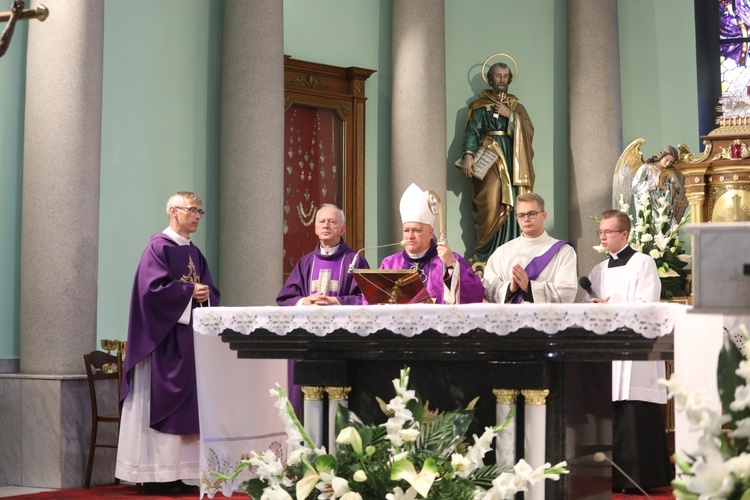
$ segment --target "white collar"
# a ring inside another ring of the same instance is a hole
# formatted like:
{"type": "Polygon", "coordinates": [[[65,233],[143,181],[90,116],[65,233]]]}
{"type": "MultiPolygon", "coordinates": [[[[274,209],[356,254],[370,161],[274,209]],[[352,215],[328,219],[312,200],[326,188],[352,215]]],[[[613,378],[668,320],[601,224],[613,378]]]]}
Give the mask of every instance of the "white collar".
{"type": "Polygon", "coordinates": [[[539,236],[535,237],[528,237],[522,234],[521,236],[522,240],[523,241],[529,244],[533,244],[539,242],[544,238],[548,236],[545,230],[543,230],[543,231],[539,236]]]}
{"type": "Polygon", "coordinates": [[[617,260],[619,259],[618,254],[620,253],[628,247],[627,243],[622,249],[615,253],[611,253],[610,255],[613,260],[617,260]]]}
{"type": "Polygon", "coordinates": [[[413,259],[419,259],[423,257],[427,252],[429,250],[429,246],[427,249],[419,253],[415,254],[409,253],[411,252],[406,252],[409,257],[413,259]]]}
{"type": "Polygon", "coordinates": [[[167,227],[163,232],[165,234],[175,241],[178,245],[183,246],[189,245],[191,242],[190,238],[185,238],[174,231],[171,227],[167,227]]]}
{"type": "Polygon", "coordinates": [[[323,248],[322,245],[319,245],[319,253],[322,255],[326,255],[326,256],[334,254],[338,249],[340,245],[340,243],[330,248],[323,248]]]}

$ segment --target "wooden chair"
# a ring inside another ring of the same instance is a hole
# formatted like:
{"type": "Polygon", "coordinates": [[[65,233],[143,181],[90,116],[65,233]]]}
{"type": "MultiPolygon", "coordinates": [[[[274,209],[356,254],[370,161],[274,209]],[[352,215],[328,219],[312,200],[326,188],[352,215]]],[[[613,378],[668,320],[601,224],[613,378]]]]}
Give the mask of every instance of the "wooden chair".
{"type": "MultiPolygon", "coordinates": [[[[121,383],[120,373],[122,363],[120,357],[101,351],[96,350],[83,355],[90,395],[92,414],[92,421],[91,438],[86,469],[85,488],[90,487],[95,449],[99,447],[117,449],[117,443],[101,443],[97,442],[98,427],[99,423],[112,423],[117,425],[119,430],[120,417],[119,413],[109,414],[100,414],[96,392],[97,382],[104,380],[117,380],[118,386],[118,402],[121,383]],[[106,365],[107,370],[103,370],[106,365]]],[[[119,484],[119,480],[115,477],[115,484],[119,484]]]]}

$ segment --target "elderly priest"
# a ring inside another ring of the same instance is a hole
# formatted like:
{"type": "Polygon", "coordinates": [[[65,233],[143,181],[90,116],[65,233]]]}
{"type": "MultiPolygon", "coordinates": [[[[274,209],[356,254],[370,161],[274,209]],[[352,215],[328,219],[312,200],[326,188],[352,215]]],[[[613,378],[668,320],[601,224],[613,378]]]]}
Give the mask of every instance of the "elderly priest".
{"type": "MultiPolygon", "coordinates": [[[[279,293],[276,300],[279,306],[308,305],[358,305],[362,303],[362,297],[356,282],[348,271],[356,253],[342,240],[346,225],[344,212],[333,204],[323,204],[318,211],[315,220],[315,232],[319,239],[319,243],[314,250],[301,258],[297,263],[279,293]]],[[[357,259],[357,268],[369,268],[367,261],[362,257],[357,259]]]]}
{"type": "Polygon", "coordinates": [[[474,272],[468,262],[452,251],[446,242],[435,240],[433,225],[435,217],[428,204],[429,194],[412,183],[403,194],[400,203],[400,210],[403,227],[403,251],[385,258],[381,264],[380,269],[416,269],[430,297],[438,304],[462,304],[483,302],[484,288],[480,279],[474,272]]]}

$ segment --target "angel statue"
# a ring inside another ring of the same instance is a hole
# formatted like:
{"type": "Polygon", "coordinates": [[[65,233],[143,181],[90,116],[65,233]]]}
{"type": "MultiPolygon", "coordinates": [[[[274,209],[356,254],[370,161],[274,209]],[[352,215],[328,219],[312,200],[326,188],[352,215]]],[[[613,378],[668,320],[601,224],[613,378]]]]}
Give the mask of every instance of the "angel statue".
{"type": "Polygon", "coordinates": [[[682,219],[688,204],[685,192],[685,180],[683,175],[674,169],[674,164],[681,158],[676,147],[667,146],[657,154],[644,161],[640,148],[646,141],[640,138],[633,141],[624,151],[616,164],[613,182],[613,207],[619,209],[620,199],[626,204],[633,203],[635,216],[645,209],[650,209],[653,221],[661,220],[665,222],[674,223],[682,219]]]}

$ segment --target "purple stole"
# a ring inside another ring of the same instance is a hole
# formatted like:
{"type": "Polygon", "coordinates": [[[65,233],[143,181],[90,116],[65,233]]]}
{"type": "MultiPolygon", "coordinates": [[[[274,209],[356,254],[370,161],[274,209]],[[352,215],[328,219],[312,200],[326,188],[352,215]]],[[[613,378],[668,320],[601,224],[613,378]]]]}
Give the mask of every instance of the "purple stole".
{"type": "Polygon", "coordinates": [[[340,258],[337,260],[325,260],[319,256],[317,250],[314,255],[309,277],[310,288],[309,293],[321,292],[325,295],[330,296],[338,296],[342,286],[342,275],[345,264],[345,258],[340,258]],[[335,289],[331,289],[331,283],[336,283],[335,289]],[[331,271],[327,274],[323,271],[331,271]]]}
{"type": "MultiPolygon", "coordinates": [[[[557,241],[543,254],[532,259],[524,269],[528,276],[530,281],[535,281],[539,276],[542,271],[550,262],[557,252],[563,245],[568,244],[566,241],[557,241]]],[[[524,294],[522,293],[517,293],[510,302],[515,303],[522,303],[524,294]]]]}

